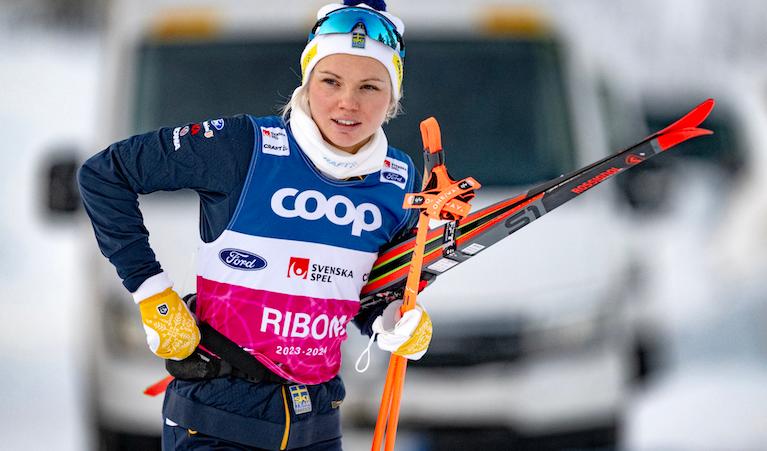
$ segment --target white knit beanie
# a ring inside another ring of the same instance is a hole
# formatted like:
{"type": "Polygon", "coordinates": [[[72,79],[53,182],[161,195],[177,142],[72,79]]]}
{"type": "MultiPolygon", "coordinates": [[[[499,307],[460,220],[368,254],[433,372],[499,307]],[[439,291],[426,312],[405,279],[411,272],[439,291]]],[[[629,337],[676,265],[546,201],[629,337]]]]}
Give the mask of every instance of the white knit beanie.
{"type": "MultiPolygon", "coordinates": [[[[390,47],[367,36],[362,36],[363,44],[359,43],[360,36],[356,36],[352,33],[340,33],[336,34],[317,34],[312,40],[308,42],[301,56],[302,86],[307,85],[312,70],[319,60],[329,55],[336,54],[346,54],[370,57],[375,59],[382,63],[390,75],[393,96],[395,101],[399,100],[402,92],[403,62],[398,52],[390,47]],[[353,46],[352,39],[357,40],[353,46]]],[[[367,1],[372,5],[347,0],[344,4],[335,3],[326,5],[319,9],[317,16],[318,21],[330,13],[339,9],[353,6],[371,9],[384,16],[392,22],[401,36],[404,34],[404,23],[397,17],[385,11],[385,3],[381,1],[367,1]]]]}

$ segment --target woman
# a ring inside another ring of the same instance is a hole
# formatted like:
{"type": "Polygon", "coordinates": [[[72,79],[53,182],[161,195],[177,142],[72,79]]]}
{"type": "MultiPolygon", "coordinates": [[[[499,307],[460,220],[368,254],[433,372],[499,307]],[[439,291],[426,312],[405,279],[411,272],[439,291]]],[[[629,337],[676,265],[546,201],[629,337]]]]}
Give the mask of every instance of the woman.
{"type": "Polygon", "coordinates": [[[159,130],[118,142],[88,160],[79,171],[80,190],[99,244],[139,306],[150,349],[160,357],[183,363],[205,352],[197,348],[201,336],[195,317],[173,288],[152,252],[137,202],[137,195],[161,190],[194,189],[201,199],[200,232],[204,243],[198,254],[196,317],[250,353],[264,370],[258,377],[233,370],[194,380],[177,378],[167,389],[164,405],[163,449],[276,449],[331,450],[342,449],[338,408],[346,394],[338,373],[341,361],[340,347],[350,320],[370,336],[375,318],[388,318],[375,323],[380,348],[416,359],[425,353],[431,333],[431,322],[420,306],[393,325],[399,315],[397,302],[359,316],[359,294],[380,248],[414,225],[414,214],[400,208],[405,194],[421,188],[413,163],[406,154],[389,146],[380,125],[397,113],[401,92],[404,25],[379,2],[349,2],[322,7],[301,58],[302,83],[294,93],[283,117],[256,117],[244,115],[159,130]],[[426,342],[418,349],[413,342],[426,342]]]}

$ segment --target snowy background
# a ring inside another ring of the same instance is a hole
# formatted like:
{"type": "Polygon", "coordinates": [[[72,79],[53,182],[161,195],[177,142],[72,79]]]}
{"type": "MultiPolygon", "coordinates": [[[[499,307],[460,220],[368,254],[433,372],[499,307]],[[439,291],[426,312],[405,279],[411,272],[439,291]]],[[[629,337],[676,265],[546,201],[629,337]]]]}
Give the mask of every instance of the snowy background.
{"type": "MultiPolygon", "coordinates": [[[[43,210],[44,169],[51,156],[70,148],[100,150],[92,147],[99,124],[97,106],[103,54],[101,19],[106,4],[96,1],[58,1],[0,0],[0,122],[2,126],[0,161],[3,211],[0,232],[4,238],[0,253],[0,360],[0,448],[11,450],[82,450],[88,447],[83,372],[89,347],[81,331],[94,325],[85,322],[80,294],[89,278],[77,264],[86,246],[96,246],[90,234],[82,234],[84,218],[51,217],[43,210]]],[[[724,230],[704,226],[715,212],[727,211],[732,205],[715,191],[715,175],[686,174],[688,183],[679,186],[680,208],[666,224],[661,224],[650,242],[662,268],[676,267],[680,270],[662,282],[668,286],[647,288],[661,293],[656,302],[665,305],[670,354],[674,360],[668,371],[627,406],[631,421],[626,439],[636,448],[653,449],[653,431],[672,437],[686,449],[759,449],[758,443],[767,443],[767,315],[764,264],[767,259],[767,194],[759,183],[765,174],[765,148],[752,148],[754,166],[748,172],[748,183],[739,190],[738,209],[724,230]],[[707,252],[713,242],[726,249],[714,259],[707,252]]],[[[767,66],[762,64],[767,53],[767,4],[762,0],[654,0],[571,0],[558,3],[572,15],[572,26],[580,27],[591,48],[605,59],[615,59],[617,72],[694,74],[711,66],[726,67],[722,77],[738,73],[757,81],[747,95],[763,106],[767,103],[767,66]]],[[[391,10],[406,7],[406,2],[390,1],[391,10]]]]}

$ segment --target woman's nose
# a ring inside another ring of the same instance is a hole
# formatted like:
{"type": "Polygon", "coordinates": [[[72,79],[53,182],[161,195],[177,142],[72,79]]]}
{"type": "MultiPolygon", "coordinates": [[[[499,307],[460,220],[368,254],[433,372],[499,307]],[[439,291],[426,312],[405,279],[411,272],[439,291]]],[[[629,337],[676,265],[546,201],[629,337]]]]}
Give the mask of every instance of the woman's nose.
{"type": "Polygon", "coordinates": [[[339,105],[342,109],[355,110],[358,108],[359,104],[356,91],[352,89],[344,89],[340,95],[339,101],[339,105]]]}

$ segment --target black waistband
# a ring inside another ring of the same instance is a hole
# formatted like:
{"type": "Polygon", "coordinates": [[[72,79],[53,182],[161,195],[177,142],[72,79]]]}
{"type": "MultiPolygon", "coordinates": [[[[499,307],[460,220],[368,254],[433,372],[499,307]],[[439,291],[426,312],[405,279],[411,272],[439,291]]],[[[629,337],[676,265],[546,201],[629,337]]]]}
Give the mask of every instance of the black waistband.
{"type": "MultiPolygon", "coordinates": [[[[208,379],[217,377],[230,376],[242,378],[256,383],[265,382],[289,384],[293,382],[275,374],[249,353],[208,324],[201,321],[198,325],[201,333],[200,346],[187,358],[179,361],[173,360],[166,360],[166,370],[173,376],[179,379],[185,380],[208,379]]],[[[195,311],[196,295],[187,295],[184,299],[189,306],[191,311],[195,311]]]]}

